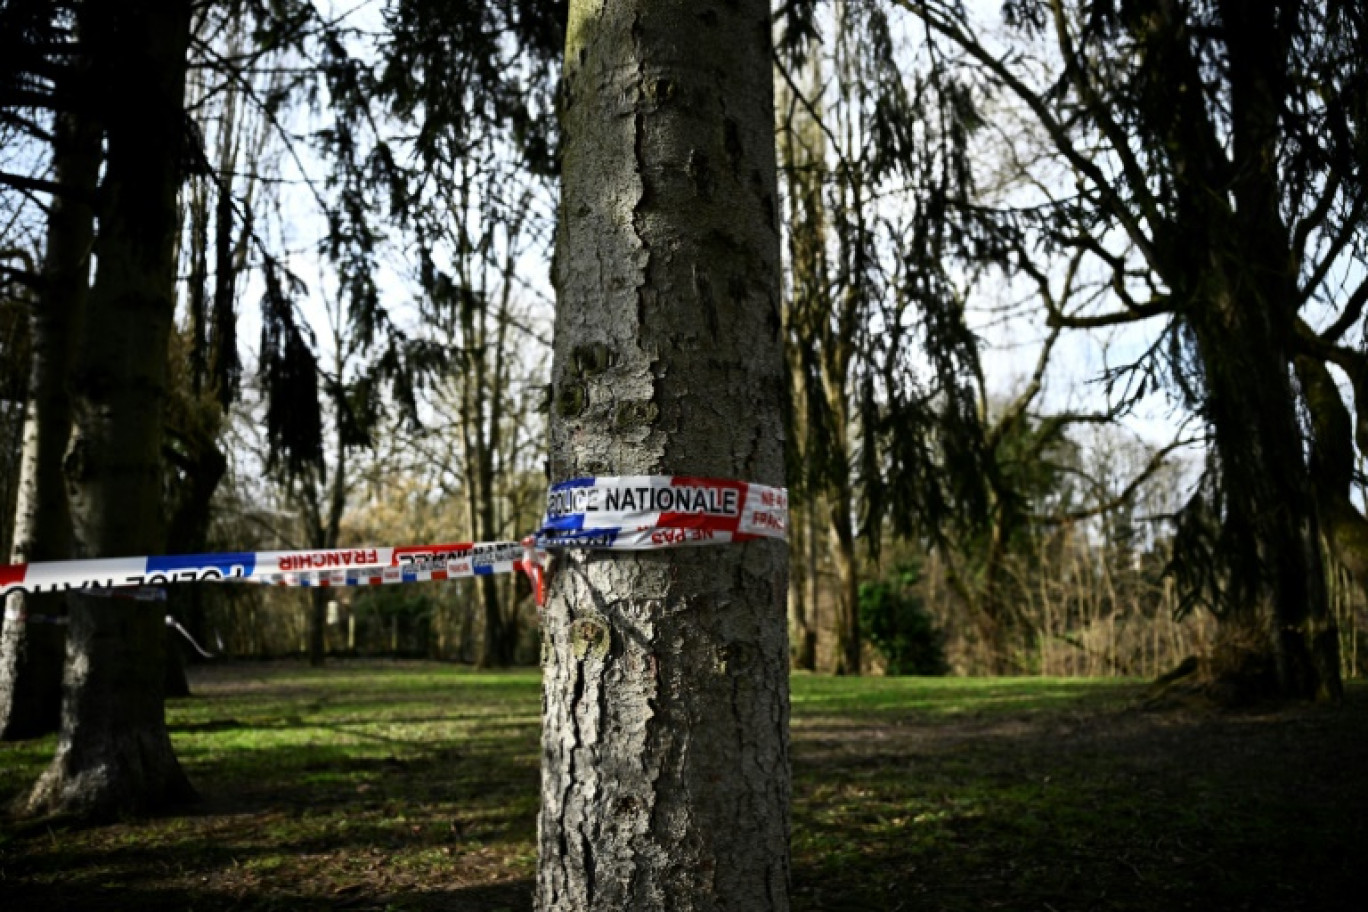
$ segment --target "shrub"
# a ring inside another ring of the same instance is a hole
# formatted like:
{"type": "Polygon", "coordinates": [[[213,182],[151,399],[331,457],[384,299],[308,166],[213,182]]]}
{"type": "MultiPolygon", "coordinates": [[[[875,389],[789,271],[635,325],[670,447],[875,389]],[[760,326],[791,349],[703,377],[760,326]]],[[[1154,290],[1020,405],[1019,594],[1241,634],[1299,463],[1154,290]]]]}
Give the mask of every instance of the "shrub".
{"type": "Polygon", "coordinates": [[[888,578],[862,583],[859,589],[859,612],[862,632],[883,657],[888,675],[944,675],[948,670],[944,649],[945,636],[937,627],[914,589],[919,575],[915,566],[902,565],[888,578]]]}

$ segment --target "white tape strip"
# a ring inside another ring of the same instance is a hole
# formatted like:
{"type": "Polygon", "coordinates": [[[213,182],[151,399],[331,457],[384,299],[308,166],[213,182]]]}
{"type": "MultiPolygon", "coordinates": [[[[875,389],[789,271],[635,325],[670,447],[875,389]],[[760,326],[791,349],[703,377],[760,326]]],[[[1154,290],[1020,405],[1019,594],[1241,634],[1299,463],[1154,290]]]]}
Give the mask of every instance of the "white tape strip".
{"type": "Polygon", "coordinates": [[[554,485],[549,492],[545,519],[536,539],[544,547],[585,547],[597,549],[637,550],[746,541],[761,538],[786,539],[788,516],[787,492],[782,488],[727,480],[677,476],[603,476],[573,479],[554,485]]]}
{"type": "Polygon", "coordinates": [[[302,587],[338,587],[446,580],[522,571],[532,580],[539,605],[543,602],[549,548],[562,547],[633,550],[786,538],[788,498],[785,489],[737,481],[681,476],[603,476],[564,481],[550,488],[543,528],[522,542],[498,542],[114,558],[0,566],[0,597],[12,590],[31,592],[73,591],[116,598],[165,598],[157,587],[174,583],[208,581],[239,581],[302,587]]]}

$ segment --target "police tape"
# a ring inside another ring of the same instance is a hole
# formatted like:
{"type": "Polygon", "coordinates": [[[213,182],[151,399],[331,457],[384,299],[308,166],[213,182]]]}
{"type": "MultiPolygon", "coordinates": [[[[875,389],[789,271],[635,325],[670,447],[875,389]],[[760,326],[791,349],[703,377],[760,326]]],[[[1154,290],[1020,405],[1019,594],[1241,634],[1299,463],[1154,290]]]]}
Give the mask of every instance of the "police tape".
{"type": "Polygon", "coordinates": [[[47,562],[0,566],[0,595],[16,590],[34,594],[58,591],[82,591],[96,596],[106,590],[130,587],[157,587],[175,583],[237,581],[290,586],[338,587],[442,580],[514,572],[525,553],[519,542],[488,542],[396,547],[374,547],[285,551],[216,553],[149,557],[133,557],[47,562]]]}
{"type": "Polygon", "coordinates": [[[787,538],[787,494],[783,488],[726,480],[679,476],[599,476],[564,481],[551,487],[541,529],[521,541],[477,542],[395,547],[375,547],[113,558],[0,565],[0,598],[14,590],[33,594],[58,591],[100,595],[112,590],[158,587],[176,583],[233,581],[300,587],[346,587],[449,580],[523,571],[531,580],[538,605],[543,604],[545,580],[550,564],[550,549],[643,550],[787,538]]]}

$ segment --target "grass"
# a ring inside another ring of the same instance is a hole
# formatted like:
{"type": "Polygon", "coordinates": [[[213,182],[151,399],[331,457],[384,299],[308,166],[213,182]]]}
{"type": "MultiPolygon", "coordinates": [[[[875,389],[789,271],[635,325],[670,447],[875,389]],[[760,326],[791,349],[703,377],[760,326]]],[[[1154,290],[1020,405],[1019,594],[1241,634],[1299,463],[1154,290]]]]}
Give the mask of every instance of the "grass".
{"type": "MultiPolygon", "coordinates": [[[[797,910],[1142,910],[1159,909],[1356,910],[1368,908],[1360,872],[1368,852],[1368,689],[1353,687],[1344,705],[1221,714],[1197,708],[1141,709],[1138,683],[1043,679],[838,679],[798,676],[793,679],[794,830],[793,906],[797,910]]],[[[539,683],[535,672],[494,675],[426,663],[347,663],[317,671],[290,664],[228,665],[199,670],[194,698],[169,705],[174,747],[205,801],[186,814],[79,830],[0,821],[0,908],[13,909],[449,909],[492,912],[530,909],[538,786],[539,683]]],[[[0,801],[17,794],[45,765],[54,744],[47,740],[0,746],[0,801]]]]}

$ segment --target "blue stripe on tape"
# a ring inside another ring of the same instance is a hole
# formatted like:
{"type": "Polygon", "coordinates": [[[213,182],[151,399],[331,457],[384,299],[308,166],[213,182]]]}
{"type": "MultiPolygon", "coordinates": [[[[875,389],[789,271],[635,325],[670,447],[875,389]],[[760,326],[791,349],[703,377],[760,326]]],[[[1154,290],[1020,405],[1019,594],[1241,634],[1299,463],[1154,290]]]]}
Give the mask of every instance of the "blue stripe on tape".
{"type": "Polygon", "coordinates": [[[620,527],[583,530],[579,529],[564,531],[556,528],[554,524],[547,524],[537,534],[538,543],[550,546],[574,546],[578,543],[586,543],[596,546],[611,547],[616,541],[621,531],[620,527]]]}
{"type": "Polygon", "coordinates": [[[546,519],[543,530],[553,530],[561,532],[575,532],[583,529],[585,518],[585,513],[570,513],[559,517],[546,519]]]}
{"type": "Polygon", "coordinates": [[[595,485],[598,478],[594,477],[585,477],[572,479],[553,484],[550,489],[552,492],[576,488],[591,487],[595,485]]]}
{"type": "Polygon", "coordinates": [[[255,571],[256,555],[252,552],[231,553],[200,555],[179,555],[148,557],[146,571],[149,575],[159,573],[165,574],[188,570],[215,569],[225,576],[232,576],[234,568],[242,568],[242,575],[250,575],[255,571]]]}

